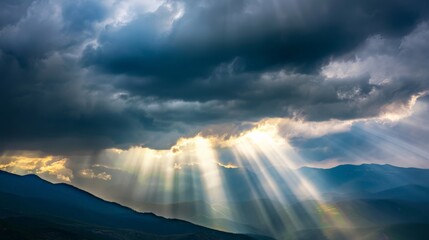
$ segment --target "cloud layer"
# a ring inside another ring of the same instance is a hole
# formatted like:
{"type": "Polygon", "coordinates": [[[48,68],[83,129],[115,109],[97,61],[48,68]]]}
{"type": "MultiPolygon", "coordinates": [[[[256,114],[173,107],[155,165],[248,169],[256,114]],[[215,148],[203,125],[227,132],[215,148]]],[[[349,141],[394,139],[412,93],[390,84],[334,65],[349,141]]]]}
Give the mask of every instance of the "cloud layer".
{"type": "Polygon", "coordinates": [[[304,121],[326,121],[332,119],[346,121],[383,116],[402,109],[407,110],[410,101],[429,90],[429,72],[425,65],[429,58],[429,2],[420,0],[405,1],[348,1],[330,0],[322,2],[313,0],[260,1],[256,0],[222,1],[120,1],[112,0],[103,2],[91,0],[65,1],[36,0],[8,1],[0,2],[0,107],[3,115],[0,121],[0,151],[13,150],[39,150],[53,154],[85,153],[113,147],[126,147],[143,144],[154,148],[170,148],[180,136],[191,136],[201,131],[215,131],[217,126],[229,125],[236,129],[246,128],[247,123],[275,117],[300,119],[304,121]]]}

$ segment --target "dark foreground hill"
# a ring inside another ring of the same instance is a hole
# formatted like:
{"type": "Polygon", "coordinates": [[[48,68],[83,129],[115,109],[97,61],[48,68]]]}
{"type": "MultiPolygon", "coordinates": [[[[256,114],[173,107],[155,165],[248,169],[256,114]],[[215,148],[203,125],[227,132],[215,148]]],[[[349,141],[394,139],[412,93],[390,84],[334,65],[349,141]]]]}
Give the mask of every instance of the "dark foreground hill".
{"type": "Polygon", "coordinates": [[[185,239],[256,239],[254,237],[218,231],[192,224],[185,221],[163,218],[150,213],[140,213],[115,203],[107,202],[75,187],[64,184],[53,184],[43,180],[34,175],[20,176],[0,171],[0,239],[18,239],[22,240],[29,239],[54,239],[58,240],[67,239],[101,239],[105,240],[114,239],[132,240],[137,239],[164,239],[168,240],[185,239]]]}

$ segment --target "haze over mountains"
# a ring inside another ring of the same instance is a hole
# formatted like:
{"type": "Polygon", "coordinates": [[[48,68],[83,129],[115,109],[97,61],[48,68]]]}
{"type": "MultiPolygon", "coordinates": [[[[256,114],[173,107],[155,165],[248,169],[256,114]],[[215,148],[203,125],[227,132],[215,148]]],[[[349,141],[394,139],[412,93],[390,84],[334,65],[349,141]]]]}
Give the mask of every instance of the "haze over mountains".
{"type": "Polygon", "coordinates": [[[303,174],[317,186],[323,199],[318,201],[314,199],[304,199],[291,195],[289,189],[283,188],[290,200],[287,204],[262,196],[258,198],[249,198],[246,194],[239,198],[231,198],[230,202],[213,205],[203,201],[176,202],[168,205],[145,202],[131,207],[166,217],[184,219],[200,225],[232,232],[246,233],[247,235],[233,235],[194,225],[183,221],[166,219],[152,214],[141,214],[117,204],[104,201],[74,187],[64,184],[51,184],[33,175],[21,177],[0,171],[1,228],[3,239],[74,239],[78,238],[97,239],[264,239],[263,235],[284,239],[426,239],[429,234],[429,169],[403,168],[387,165],[365,165],[344,165],[329,169],[302,168],[297,171],[303,174]],[[219,218],[212,218],[209,210],[217,209],[219,218]],[[328,221],[323,215],[329,215],[336,222],[328,221]],[[228,213],[235,218],[227,218],[222,212],[228,213]],[[302,226],[297,226],[295,222],[302,222],[302,226]],[[347,222],[354,227],[350,228],[347,222]]]}
{"type": "MultiPolygon", "coordinates": [[[[229,202],[223,203],[222,207],[214,206],[202,201],[177,203],[172,205],[167,205],[144,203],[135,207],[152,211],[162,215],[184,219],[211,227],[217,227],[231,231],[248,232],[270,235],[274,232],[281,236],[294,237],[307,236],[303,239],[312,239],[315,235],[322,236],[320,232],[311,232],[310,229],[345,227],[335,225],[342,224],[346,221],[357,231],[356,239],[364,239],[360,232],[365,233],[369,239],[377,239],[385,233],[389,236],[396,237],[391,239],[423,239],[429,232],[421,230],[425,235],[410,237],[414,228],[405,227],[406,223],[418,227],[429,223],[429,169],[404,168],[387,165],[364,164],[362,165],[342,165],[330,169],[302,168],[297,170],[302,174],[318,189],[322,201],[317,202],[312,199],[302,199],[291,194],[291,190],[285,184],[282,188],[283,194],[288,198],[288,203],[280,202],[261,195],[259,199],[249,197],[249,194],[237,194],[238,198],[233,199],[229,202]],[[223,218],[209,219],[209,212],[203,211],[214,207],[223,212],[236,217],[232,220],[223,218]],[[331,215],[339,220],[334,223],[330,223],[322,216],[321,212],[331,215]],[[406,229],[402,238],[395,231],[402,228],[406,229]],[[292,227],[297,220],[305,224],[296,228],[292,227]],[[295,212],[295,218],[285,218],[281,216],[290,216],[291,212],[295,212]],[[270,216],[267,220],[264,216],[270,216]]],[[[243,193],[249,190],[238,180],[236,187],[238,192],[243,193]]],[[[331,239],[341,239],[341,234],[331,239]]]]}
{"type": "Polygon", "coordinates": [[[181,220],[167,219],[148,213],[139,213],[115,203],[107,202],[88,193],[66,184],[52,184],[34,175],[19,176],[0,171],[0,239],[136,239],[256,239],[248,236],[226,233],[198,226],[181,220]]]}
{"type": "Polygon", "coordinates": [[[117,240],[160,239],[206,239],[351,240],[429,240],[429,0],[81,0],[0,0],[0,172],[0,202],[0,240],[54,239],[117,240]]]}

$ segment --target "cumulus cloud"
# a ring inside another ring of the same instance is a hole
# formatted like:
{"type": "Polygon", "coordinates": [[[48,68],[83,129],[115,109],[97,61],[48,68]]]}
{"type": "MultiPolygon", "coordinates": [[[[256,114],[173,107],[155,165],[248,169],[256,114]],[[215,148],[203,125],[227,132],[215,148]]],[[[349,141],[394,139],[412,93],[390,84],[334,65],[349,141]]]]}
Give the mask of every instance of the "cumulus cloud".
{"type": "Polygon", "coordinates": [[[55,181],[70,182],[73,178],[73,173],[71,169],[67,168],[66,164],[69,159],[52,156],[42,156],[38,153],[30,152],[19,152],[15,153],[10,153],[0,156],[0,170],[7,171],[18,174],[36,174],[47,177],[48,179],[52,179],[53,176],[55,181]]]}
{"type": "Polygon", "coordinates": [[[167,77],[166,81],[171,85],[183,78],[209,74],[218,64],[240,58],[244,69],[249,71],[270,68],[279,64],[298,66],[312,66],[324,58],[337,55],[352,49],[369,36],[376,33],[392,35],[402,34],[412,28],[415,23],[428,14],[424,3],[420,1],[412,1],[408,3],[402,3],[398,1],[377,4],[370,1],[349,1],[347,4],[341,1],[332,0],[325,3],[321,11],[315,11],[318,1],[308,0],[303,2],[287,1],[267,1],[243,0],[231,2],[222,0],[214,2],[210,1],[167,1],[154,12],[139,15],[125,26],[108,28],[103,31],[96,48],[88,48],[86,54],[88,64],[93,64],[107,71],[158,77],[167,77]]]}
{"type": "Polygon", "coordinates": [[[425,64],[429,59],[428,3],[424,1],[346,1],[330,0],[323,3],[314,0],[296,1],[259,1],[253,0],[225,1],[105,1],[82,0],[76,1],[23,0],[19,1],[2,1],[0,11],[0,107],[2,114],[0,121],[0,151],[13,150],[40,150],[51,154],[92,153],[108,148],[125,148],[142,144],[148,147],[169,148],[181,137],[193,136],[199,132],[221,134],[225,125],[239,133],[265,118],[284,118],[283,128],[287,134],[310,135],[299,128],[311,129],[314,123],[326,124],[324,130],[311,130],[314,136],[343,131],[349,128],[351,121],[402,114],[410,109],[411,103],[428,90],[428,71],[425,64]],[[299,119],[299,124],[291,123],[289,119],[299,119]]]}
{"type": "Polygon", "coordinates": [[[105,172],[96,173],[91,169],[82,169],[79,173],[83,178],[87,178],[94,179],[94,178],[99,179],[106,181],[110,180],[112,179],[111,175],[110,175],[105,172]]]}

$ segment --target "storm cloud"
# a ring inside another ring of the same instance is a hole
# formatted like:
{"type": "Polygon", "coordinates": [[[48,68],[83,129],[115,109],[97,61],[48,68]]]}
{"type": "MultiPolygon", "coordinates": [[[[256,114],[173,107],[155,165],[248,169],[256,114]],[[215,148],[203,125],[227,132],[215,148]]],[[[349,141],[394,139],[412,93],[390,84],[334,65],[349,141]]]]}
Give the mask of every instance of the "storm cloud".
{"type": "Polygon", "coordinates": [[[255,0],[223,1],[152,1],[142,4],[137,1],[101,1],[84,0],[74,1],[24,0],[20,1],[1,1],[0,6],[0,151],[13,150],[37,150],[57,154],[94,151],[112,147],[125,147],[143,144],[150,147],[163,148],[171,146],[180,136],[189,136],[217,124],[237,124],[272,117],[300,118],[309,121],[322,121],[331,119],[348,120],[376,117],[398,109],[406,108],[412,98],[424,94],[429,88],[429,71],[425,65],[429,60],[429,3],[423,0],[401,1],[350,1],[328,0],[323,2],[312,0],[259,1],[255,0]]]}

